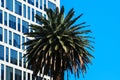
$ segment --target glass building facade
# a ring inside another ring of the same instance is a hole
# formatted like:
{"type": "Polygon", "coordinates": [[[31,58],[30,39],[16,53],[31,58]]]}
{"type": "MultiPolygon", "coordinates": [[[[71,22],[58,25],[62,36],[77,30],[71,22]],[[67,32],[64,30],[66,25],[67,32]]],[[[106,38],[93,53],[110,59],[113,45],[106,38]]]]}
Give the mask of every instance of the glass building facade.
{"type": "MultiPolygon", "coordinates": [[[[37,14],[46,18],[47,18],[46,12],[46,8],[52,8],[53,10],[57,7],[59,7],[60,1],[58,0],[0,0],[0,80],[34,80],[32,74],[33,73],[31,69],[30,71],[30,66],[27,70],[26,66],[28,65],[26,62],[26,58],[23,58],[24,53],[25,55],[25,51],[26,47],[21,43],[27,42],[25,41],[30,40],[23,34],[31,31],[28,26],[28,25],[33,24],[37,24],[41,25],[42,23],[35,19],[35,15],[37,14]]],[[[48,75],[44,76],[43,80],[49,80],[50,78],[51,77],[47,76],[48,75]]],[[[37,80],[41,80],[43,79],[39,76],[35,79],[37,80]]]]}

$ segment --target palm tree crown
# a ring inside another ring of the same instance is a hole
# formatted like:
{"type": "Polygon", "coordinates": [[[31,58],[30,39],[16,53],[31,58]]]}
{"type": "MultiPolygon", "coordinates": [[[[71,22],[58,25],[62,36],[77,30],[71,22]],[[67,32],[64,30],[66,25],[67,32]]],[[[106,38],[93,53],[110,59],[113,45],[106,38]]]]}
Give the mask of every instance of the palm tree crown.
{"type": "Polygon", "coordinates": [[[37,15],[36,14],[36,19],[40,21],[43,24],[41,25],[35,25],[31,24],[30,27],[33,31],[33,32],[26,33],[27,37],[31,37],[34,38],[30,40],[25,43],[24,44],[28,46],[26,50],[27,53],[26,54],[27,60],[33,71],[34,76],[36,76],[38,73],[39,72],[46,75],[50,75],[55,80],[57,80],[57,76],[59,75],[63,75],[64,74],[63,71],[69,69],[72,73],[73,71],[79,73],[79,71],[84,72],[86,71],[86,67],[88,63],[91,63],[91,59],[89,58],[94,57],[89,53],[88,49],[93,50],[93,46],[91,45],[91,41],[89,40],[90,36],[85,34],[91,33],[91,30],[87,30],[83,29],[83,28],[87,27],[85,22],[75,25],[73,24],[84,14],[80,14],[78,17],[74,18],[73,19],[74,14],[74,10],[72,8],[64,18],[64,7],[62,6],[60,11],[57,7],[56,10],[49,9],[47,10],[46,11],[48,18],[49,19],[45,19],[44,17],[37,15]]]}

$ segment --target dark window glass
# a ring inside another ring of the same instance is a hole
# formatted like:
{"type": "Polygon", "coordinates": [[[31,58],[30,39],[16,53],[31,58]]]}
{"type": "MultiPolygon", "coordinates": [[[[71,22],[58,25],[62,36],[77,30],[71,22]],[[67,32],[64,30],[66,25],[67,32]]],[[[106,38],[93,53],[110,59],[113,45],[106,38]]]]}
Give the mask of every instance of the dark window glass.
{"type": "MultiPolygon", "coordinates": [[[[40,16],[42,16],[42,13],[38,11],[36,11],[36,14],[40,16]]],[[[41,24],[43,24],[37,19],[36,18],[36,23],[41,24]]]]}
{"type": "Polygon", "coordinates": [[[32,9],[32,21],[34,21],[34,9],[32,9]]]}
{"type": "Polygon", "coordinates": [[[7,43],[7,29],[4,29],[4,42],[7,43]]]}
{"type": "Polygon", "coordinates": [[[22,74],[21,70],[15,69],[15,80],[22,80],[22,74]]]}
{"type": "Polygon", "coordinates": [[[28,80],[30,80],[30,73],[28,73],[28,80]]]}
{"type": "Polygon", "coordinates": [[[20,35],[19,35],[15,33],[14,34],[14,40],[13,38],[14,42],[13,40],[13,45],[18,48],[20,48],[20,35]]]}
{"type": "Polygon", "coordinates": [[[19,66],[22,66],[22,54],[23,53],[19,52],[19,66]]]}
{"type": "Polygon", "coordinates": [[[9,15],[9,27],[10,27],[14,29],[16,29],[16,17],[10,14],[9,15]]]}
{"type": "Polygon", "coordinates": [[[24,5],[23,10],[23,15],[26,19],[26,5],[24,3],[23,7],[24,5]]]}
{"type": "Polygon", "coordinates": [[[6,61],[9,62],[9,49],[10,48],[6,47],[6,61]]]}
{"type": "Polygon", "coordinates": [[[9,61],[13,64],[17,65],[17,51],[12,49],[10,50],[10,54],[11,60],[9,61]]]}
{"type": "MultiPolygon", "coordinates": [[[[22,37],[22,44],[25,43],[25,37],[22,37]]],[[[25,46],[23,44],[22,47],[23,51],[25,48],[25,46]]]]}
{"type": "Polygon", "coordinates": [[[2,25],[2,18],[3,20],[2,15],[2,10],[0,10],[0,22],[2,25]]]}
{"type": "Polygon", "coordinates": [[[28,18],[30,21],[30,7],[28,5],[28,18]]]}
{"type": "Polygon", "coordinates": [[[34,0],[28,0],[28,3],[34,5],[34,0]]]}
{"type": "Polygon", "coordinates": [[[6,80],[13,80],[13,68],[8,66],[6,66],[6,80]]]}
{"type": "Polygon", "coordinates": [[[49,1],[48,2],[48,7],[49,9],[52,8],[50,9],[55,10],[56,6],[55,4],[49,1]]]}
{"type": "Polygon", "coordinates": [[[13,0],[7,0],[6,3],[6,9],[9,9],[7,10],[13,11],[13,0]]]}
{"type": "Polygon", "coordinates": [[[38,7],[38,0],[36,0],[36,7],[38,7]]]}
{"type": "Polygon", "coordinates": [[[4,66],[5,65],[1,64],[1,80],[4,80],[4,66]]]}
{"type": "Polygon", "coordinates": [[[7,12],[4,12],[4,25],[8,26],[7,25],[7,12]]]}
{"type": "Polygon", "coordinates": [[[23,60],[24,68],[26,68],[26,57],[24,57],[24,62],[23,60]]]}
{"type": "Polygon", "coordinates": [[[43,79],[39,76],[37,76],[36,80],[41,80],[43,79]]]}
{"type": "Polygon", "coordinates": [[[0,0],[0,6],[3,7],[4,7],[4,0],[0,0]]]}
{"type": "Polygon", "coordinates": [[[24,72],[23,75],[23,80],[26,80],[26,72],[24,72]]]}
{"type": "Polygon", "coordinates": [[[22,4],[16,0],[15,1],[15,13],[21,15],[22,15],[22,4]]]}
{"type": "Polygon", "coordinates": [[[28,31],[28,22],[27,22],[23,20],[22,21],[22,31],[23,33],[27,33],[28,31]]]}
{"type": "Polygon", "coordinates": [[[18,31],[21,31],[20,26],[21,28],[21,24],[19,23],[21,23],[21,19],[19,17],[18,19],[18,31]]]}
{"type": "Polygon", "coordinates": [[[3,30],[0,26],[0,41],[3,41],[3,30]]]}
{"type": "Polygon", "coordinates": [[[44,0],[44,9],[46,12],[46,0],[44,0]]]}
{"type": "Polygon", "coordinates": [[[4,46],[0,45],[0,60],[4,60],[4,46]]]}
{"type": "Polygon", "coordinates": [[[13,32],[9,31],[9,44],[12,45],[12,33],[13,32]]]}
{"type": "Polygon", "coordinates": [[[40,0],[40,9],[42,9],[42,0],[40,0]]]}

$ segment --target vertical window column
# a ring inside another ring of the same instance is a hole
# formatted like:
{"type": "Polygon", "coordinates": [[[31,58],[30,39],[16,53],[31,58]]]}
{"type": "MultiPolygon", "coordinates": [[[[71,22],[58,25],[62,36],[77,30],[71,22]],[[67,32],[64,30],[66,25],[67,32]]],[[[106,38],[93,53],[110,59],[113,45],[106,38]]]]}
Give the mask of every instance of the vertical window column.
{"type": "Polygon", "coordinates": [[[28,5],[28,18],[30,21],[30,17],[31,13],[30,15],[31,11],[30,13],[30,7],[28,5]]]}
{"type": "Polygon", "coordinates": [[[4,46],[0,45],[0,60],[4,60],[4,46]]]}
{"type": "Polygon", "coordinates": [[[22,31],[23,33],[27,33],[28,31],[28,22],[27,22],[23,20],[22,21],[22,31]]]}
{"type": "Polygon", "coordinates": [[[15,1],[15,13],[19,15],[22,15],[22,4],[16,0],[15,1]]]}
{"type": "Polygon", "coordinates": [[[9,62],[9,49],[10,48],[6,47],[6,62],[9,62]]]}
{"type": "Polygon", "coordinates": [[[13,0],[7,0],[6,3],[6,9],[9,9],[7,10],[13,11],[13,0]]]}
{"type": "Polygon", "coordinates": [[[13,80],[13,68],[8,66],[6,66],[6,80],[13,80]]]}
{"type": "Polygon", "coordinates": [[[0,41],[3,41],[3,30],[0,26],[0,41]]]}
{"type": "Polygon", "coordinates": [[[17,69],[15,69],[15,80],[22,80],[22,71],[17,69]]]}
{"type": "Polygon", "coordinates": [[[0,6],[3,7],[4,7],[4,0],[0,0],[0,6]]]}
{"type": "Polygon", "coordinates": [[[22,19],[18,18],[18,31],[21,32],[21,20],[22,19]]]}
{"type": "Polygon", "coordinates": [[[4,80],[4,66],[5,65],[1,64],[1,75],[0,80],[4,80]]]}
{"type": "Polygon", "coordinates": [[[4,12],[4,25],[8,26],[7,25],[7,12],[4,12]]]}
{"type": "Polygon", "coordinates": [[[3,14],[1,9],[0,11],[0,22],[2,25],[3,20],[3,16],[2,18],[3,14]]]}
{"type": "Polygon", "coordinates": [[[26,19],[26,6],[27,5],[23,4],[23,15],[26,19]]]}
{"type": "Polygon", "coordinates": [[[10,14],[9,15],[9,27],[10,27],[16,30],[16,17],[10,14]]]}
{"type": "Polygon", "coordinates": [[[14,39],[13,43],[13,47],[14,46],[18,48],[20,48],[20,35],[19,35],[15,33],[14,32],[13,38],[14,36],[13,41],[14,39]]]}
{"type": "Polygon", "coordinates": [[[42,0],[40,0],[40,9],[42,9],[42,0]]]}
{"type": "Polygon", "coordinates": [[[12,49],[10,49],[10,62],[13,64],[17,65],[17,58],[18,60],[17,55],[17,51],[12,49]]]}
{"type": "Polygon", "coordinates": [[[4,42],[7,43],[7,36],[8,38],[7,33],[7,29],[4,29],[4,42]]]}
{"type": "Polygon", "coordinates": [[[9,45],[12,45],[12,33],[13,32],[9,31],[9,45]]]}
{"type": "Polygon", "coordinates": [[[32,20],[34,23],[34,17],[35,19],[34,13],[34,9],[32,7],[32,20]]]}

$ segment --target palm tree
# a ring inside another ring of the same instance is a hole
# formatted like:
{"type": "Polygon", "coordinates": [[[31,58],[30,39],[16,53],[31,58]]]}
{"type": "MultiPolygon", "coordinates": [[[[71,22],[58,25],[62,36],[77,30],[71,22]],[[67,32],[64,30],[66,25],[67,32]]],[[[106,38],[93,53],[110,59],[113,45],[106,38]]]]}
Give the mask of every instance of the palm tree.
{"type": "Polygon", "coordinates": [[[90,38],[93,38],[90,36],[85,34],[91,33],[91,30],[85,30],[84,28],[90,25],[86,25],[85,26],[86,22],[83,22],[79,24],[75,25],[73,24],[84,14],[80,14],[78,17],[74,18],[73,19],[74,13],[74,9],[71,9],[65,17],[64,14],[64,8],[62,5],[61,10],[58,9],[60,8],[56,8],[56,10],[48,9],[46,11],[48,18],[49,19],[45,19],[44,17],[37,15],[36,14],[36,19],[43,23],[41,24],[43,25],[36,25],[32,24],[31,23],[30,28],[34,31],[24,34],[28,37],[34,38],[23,44],[27,46],[26,53],[27,60],[33,71],[33,75],[36,77],[38,73],[39,72],[43,74],[44,75],[48,75],[54,79],[52,80],[64,80],[63,75],[64,77],[64,71],[66,70],[70,70],[73,74],[73,71],[76,75],[76,72],[79,76],[80,70],[83,74],[86,70],[86,67],[88,63],[91,63],[91,59],[93,56],[89,53],[90,51],[88,50],[93,50],[93,46],[91,44],[90,38]]]}

